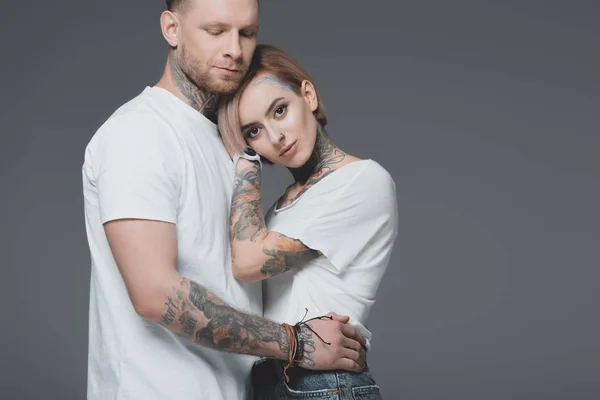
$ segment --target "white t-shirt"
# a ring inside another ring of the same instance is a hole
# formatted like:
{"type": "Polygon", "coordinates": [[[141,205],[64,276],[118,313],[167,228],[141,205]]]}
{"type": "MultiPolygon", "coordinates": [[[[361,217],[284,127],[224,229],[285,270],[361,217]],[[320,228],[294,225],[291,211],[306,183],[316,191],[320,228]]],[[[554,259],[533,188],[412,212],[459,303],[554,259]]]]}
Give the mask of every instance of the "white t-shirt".
{"type": "Polygon", "coordinates": [[[302,241],[306,246],[320,251],[323,255],[304,266],[267,279],[264,284],[264,315],[268,318],[293,324],[301,320],[308,309],[307,319],[325,314],[331,311],[351,317],[350,324],[356,327],[370,342],[371,333],[366,327],[366,319],[375,299],[377,289],[388,264],[397,233],[398,218],[395,183],[389,173],[374,160],[361,160],[347,164],[319,181],[293,203],[281,209],[274,204],[265,216],[268,229],[302,241]]]}
{"type": "Polygon", "coordinates": [[[260,284],[237,281],[232,275],[228,223],[234,167],[217,133],[216,125],[166,90],[156,87],[147,87],[142,93],[118,109],[98,130],[87,146],[82,170],[87,234],[91,253],[91,285],[89,319],[88,399],[130,399],[229,400],[242,399],[247,389],[249,372],[255,357],[217,351],[194,344],[174,334],[159,324],[145,320],[136,314],[107,242],[103,226],[108,221],[125,218],[149,219],[176,223],[178,252],[177,269],[181,275],[206,287],[236,309],[258,315],[262,313],[262,297],[260,284]]]}

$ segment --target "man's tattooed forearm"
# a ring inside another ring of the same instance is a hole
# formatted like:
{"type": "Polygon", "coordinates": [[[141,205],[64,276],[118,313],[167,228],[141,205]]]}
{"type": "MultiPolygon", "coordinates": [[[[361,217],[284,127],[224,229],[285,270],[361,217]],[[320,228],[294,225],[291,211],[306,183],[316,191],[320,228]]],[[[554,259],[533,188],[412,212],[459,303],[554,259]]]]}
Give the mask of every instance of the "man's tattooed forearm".
{"type": "Polygon", "coordinates": [[[283,326],[274,322],[255,316],[242,313],[225,304],[222,300],[202,286],[186,279],[182,279],[179,287],[174,288],[166,303],[166,309],[160,321],[165,326],[174,332],[194,341],[199,344],[220,350],[248,354],[255,354],[255,350],[260,346],[274,341],[282,353],[287,354],[289,350],[289,339],[283,326]]]}
{"type": "Polygon", "coordinates": [[[191,281],[189,299],[198,310],[202,311],[208,320],[206,327],[199,329],[195,335],[196,342],[219,349],[244,353],[251,353],[260,342],[276,342],[283,353],[289,350],[289,342],[284,328],[279,324],[254,316],[244,314],[226,305],[207,290],[191,281]]]}
{"type": "Polygon", "coordinates": [[[193,335],[197,323],[197,319],[192,313],[188,311],[184,311],[180,316],[178,320],[182,327],[182,332],[185,337],[189,337],[193,335]]]}
{"type": "Polygon", "coordinates": [[[168,297],[166,303],[167,309],[164,314],[163,314],[161,323],[167,327],[172,324],[176,315],[179,310],[179,308],[174,301],[172,297],[168,297]]]}

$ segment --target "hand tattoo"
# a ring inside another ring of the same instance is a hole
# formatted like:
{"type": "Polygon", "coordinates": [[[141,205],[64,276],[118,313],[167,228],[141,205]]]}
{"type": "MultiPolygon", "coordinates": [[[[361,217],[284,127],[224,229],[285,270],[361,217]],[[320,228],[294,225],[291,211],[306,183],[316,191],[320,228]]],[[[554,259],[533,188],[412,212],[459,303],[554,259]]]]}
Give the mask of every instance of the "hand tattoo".
{"type": "Polygon", "coordinates": [[[309,367],[313,367],[316,365],[314,360],[312,358],[312,354],[316,351],[315,344],[315,340],[313,336],[313,332],[305,326],[302,326],[300,330],[300,334],[298,339],[303,341],[303,352],[302,361],[305,365],[309,367]]]}

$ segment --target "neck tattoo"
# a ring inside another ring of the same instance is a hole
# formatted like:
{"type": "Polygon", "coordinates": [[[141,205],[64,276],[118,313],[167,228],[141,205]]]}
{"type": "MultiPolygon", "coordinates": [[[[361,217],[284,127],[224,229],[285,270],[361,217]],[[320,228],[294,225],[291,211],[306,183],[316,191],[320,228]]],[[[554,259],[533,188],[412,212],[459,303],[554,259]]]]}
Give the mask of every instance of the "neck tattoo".
{"type": "Polygon", "coordinates": [[[306,183],[310,178],[323,177],[323,175],[333,171],[332,168],[345,159],[346,154],[335,145],[324,130],[319,128],[317,132],[315,145],[310,158],[302,167],[289,169],[297,182],[306,183]]]}
{"type": "Polygon", "coordinates": [[[197,86],[191,80],[185,73],[181,67],[179,59],[174,51],[172,51],[171,68],[171,73],[173,81],[178,90],[188,99],[188,104],[193,108],[215,123],[217,118],[217,110],[218,100],[217,95],[197,86]]]}

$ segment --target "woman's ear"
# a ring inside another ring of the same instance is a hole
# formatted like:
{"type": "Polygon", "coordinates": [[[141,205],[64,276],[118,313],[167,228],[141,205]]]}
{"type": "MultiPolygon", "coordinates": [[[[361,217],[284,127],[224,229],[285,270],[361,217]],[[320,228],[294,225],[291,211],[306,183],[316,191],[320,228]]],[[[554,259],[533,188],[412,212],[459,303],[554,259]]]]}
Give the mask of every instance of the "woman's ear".
{"type": "Polygon", "coordinates": [[[312,112],[316,111],[318,106],[318,100],[315,88],[313,84],[309,80],[304,80],[301,85],[301,96],[304,98],[312,112]]]}

